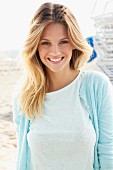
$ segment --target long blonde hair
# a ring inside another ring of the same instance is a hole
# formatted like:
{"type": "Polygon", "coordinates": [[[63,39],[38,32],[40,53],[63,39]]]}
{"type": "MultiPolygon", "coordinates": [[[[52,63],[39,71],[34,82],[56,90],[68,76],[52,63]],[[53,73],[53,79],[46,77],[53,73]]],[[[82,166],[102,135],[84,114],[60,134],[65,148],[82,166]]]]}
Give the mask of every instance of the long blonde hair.
{"type": "Polygon", "coordinates": [[[78,69],[82,67],[89,59],[91,55],[92,51],[91,47],[87,42],[82,35],[76,19],[68,8],[63,5],[59,4],[46,3],[42,4],[35,14],[30,24],[29,32],[25,42],[22,54],[22,56],[24,63],[26,72],[25,73],[24,82],[19,95],[19,102],[20,102],[23,113],[30,119],[42,113],[42,110],[45,96],[47,88],[47,81],[48,79],[45,68],[43,64],[40,59],[38,51],[38,46],[40,39],[41,36],[44,30],[49,23],[57,22],[61,23],[65,25],[67,29],[69,38],[70,38],[71,42],[75,48],[72,53],[72,57],[70,63],[70,67],[74,69],[78,69]]]}

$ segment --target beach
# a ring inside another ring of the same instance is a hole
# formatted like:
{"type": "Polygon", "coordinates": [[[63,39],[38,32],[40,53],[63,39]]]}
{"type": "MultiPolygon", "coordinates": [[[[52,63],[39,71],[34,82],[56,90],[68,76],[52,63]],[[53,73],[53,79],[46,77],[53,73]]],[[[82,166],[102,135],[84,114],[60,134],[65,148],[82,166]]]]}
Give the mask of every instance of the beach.
{"type": "Polygon", "coordinates": [[[16,61],[8,60],[9,61],[0,60],[0,170],[15,170],[16,168],[16,137],[15,128],[12,119],[12,96],[13,90],[15,86],[16,81],[20,78],[21,74],[21,69],[19,69],[16,61]]]}
{"type": "MultiPolygon", "coordinates": [[[[18,80],[21,76],[22,75],[22,71],[20,67],[18,66],[18,62],[15,60],[4,60],[0,59],[0,170],[16,170],[16,141],[17,143],[16,138],[15,128],[13,123],[12,110],[12,96],[15,85],[18,80]]],[[[83,69],[88,70],[95,70],[96,68],[96,58],[94,61],[87,63],[83,69]]]]}

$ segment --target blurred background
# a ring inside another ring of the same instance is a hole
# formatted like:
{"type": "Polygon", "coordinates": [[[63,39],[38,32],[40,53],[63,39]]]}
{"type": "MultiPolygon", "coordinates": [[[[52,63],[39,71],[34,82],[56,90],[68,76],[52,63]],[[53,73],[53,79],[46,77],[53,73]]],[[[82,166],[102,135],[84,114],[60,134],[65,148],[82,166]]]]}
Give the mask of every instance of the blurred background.
{"type": "MultiPolygon", "coordinates": [[[[29,23],[34,13],[41,4],[41,3],[48,2],[44,0],[23,0],[25,1],[19,0],[13,0],[7,1],[9,0],[3,0],[5,1],[0,1],[0,50],[20,50],[22,47],[22,43],[26,35],[28,28],[29,23]]],[[[81,0],[69,0],[71,1],[65,0],[49,0],[49,2],[61,3],[67,5],[72,11],[75,15],[78,20],[80,26],[85,37],[95,35],[95,30],[93,20],[91,19],[92,11],[93,11],[93,16],[102,14],[105,6],[106,0],[96,0],[98,1],[92,0],[85,0],[84,2],[81,0]],[[96,7],[94,11],[93,10],[95,3],[96,2],[97,2],[96,7]]]]}
{"type": "MultiPolygon", "coordinates": [[[[7,1],[9,0],[0,1],[0,97],[0,157],[0,170],[16,170],[16,138],[14,126],[12,120],[12,110],[11,105],[13,90],[18,79],[21,77],[22,71],[18,64],[20,61],[20,55],[23,45],[25,39],[27,34],[30,21],[38,7],[43,3],[48,1],[42,0],[13,0],[7,1]]],[[[94,70],[100,71],[105,73],[110,79],[113,83],[113,0],[84,0],[86,1],[80,0],[49,0],[49,2],[59,3],[64,4],[69,7],[74,14],[77,19],[82,32],[84,36],[88,42],[94,49],[93,53],[90,59],[86,65],[83,69],[94,70]]]]}

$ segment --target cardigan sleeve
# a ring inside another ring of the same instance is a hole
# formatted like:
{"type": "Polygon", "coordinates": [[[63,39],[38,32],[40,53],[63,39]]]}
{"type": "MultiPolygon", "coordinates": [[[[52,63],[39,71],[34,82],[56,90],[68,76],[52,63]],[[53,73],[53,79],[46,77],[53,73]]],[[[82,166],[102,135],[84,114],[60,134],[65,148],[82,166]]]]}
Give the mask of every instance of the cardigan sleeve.
{"type": "Polygon", "coordinates": [[[18,88],[17,88],[14,93],[12,101],[12,107],[13,117],[13,121],[15,126],[17,137],[17,161],[16,166],[17,166],[16,170],[29,170],[29,160],[28,162],[29,156],[29,151],[27,139],[27,134],[29,130],[29,124],[30,122],[25,116],[22,112],[22,111],[18,104],[18,88]]]}
{"type": "Polygon", "coordinates": [[[20,112],[17,101],[17,98],[14,93],[12,101],[12,108],[13,118],[13,122],[16,130],[17,138],[19,135],[19,131],[20,117],[20,112]]]}
{"type": "Polygon", "coordinates": [[[19,132],[20,122],[21,117],[20,112],[21,114],[21,109],[18,104],[18,98],[22,85],[23,79],[23,75],[17,82],[15,85],[14,91],[12,97],[12,108],[13,120],[17,135],[17,138],[19,136],[19,132]]]}
{"type": "Polygon", "coordinates": [[[103,85],[100,86],[99,91],[101,91],[102,95],[101,101],[99,101],[99,97],[98,96],[98,102],[102,103],[100,105],[98,117],[98,123],[99,133],[99,137],[97,149],[99,159],[100,169],[103,170],[113,170],[113,87],[111,83],[108,78],[109,77],[105,77],[104,82],[103,80],[103,85]]]}

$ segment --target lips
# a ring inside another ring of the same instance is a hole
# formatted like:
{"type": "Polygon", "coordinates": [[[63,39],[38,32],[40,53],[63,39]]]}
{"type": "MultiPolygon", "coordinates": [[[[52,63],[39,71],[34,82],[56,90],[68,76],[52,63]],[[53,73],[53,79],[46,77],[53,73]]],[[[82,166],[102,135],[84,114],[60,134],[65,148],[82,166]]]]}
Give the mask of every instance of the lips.
{"type": "Polygon", "coordinates": [[[49,61],[53,62],[57,62],[61,61],[64,57],[62,57],[58,58],[54,59],[56,58],[48,58],[49,61]]]}

